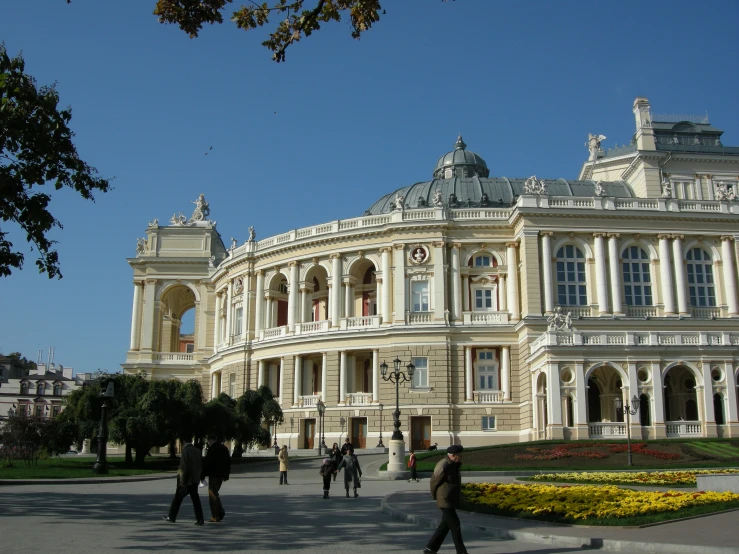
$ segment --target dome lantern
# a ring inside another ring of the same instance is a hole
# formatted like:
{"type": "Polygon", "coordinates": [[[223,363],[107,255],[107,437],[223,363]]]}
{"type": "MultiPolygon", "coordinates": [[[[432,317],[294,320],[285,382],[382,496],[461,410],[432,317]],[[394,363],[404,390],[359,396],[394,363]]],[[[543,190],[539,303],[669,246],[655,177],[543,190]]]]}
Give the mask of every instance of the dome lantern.
{"type": "Polygon", "coordinates": [[[466,150],[466,144],[463,140],[461,135],[459,135],[454,145],[454,150],[440,157],[436,165],[433,175],[435,179],[448,179],[456,177],[489,177],[489,170],[486,163],[480,156],[473,152],[466,150]]]}

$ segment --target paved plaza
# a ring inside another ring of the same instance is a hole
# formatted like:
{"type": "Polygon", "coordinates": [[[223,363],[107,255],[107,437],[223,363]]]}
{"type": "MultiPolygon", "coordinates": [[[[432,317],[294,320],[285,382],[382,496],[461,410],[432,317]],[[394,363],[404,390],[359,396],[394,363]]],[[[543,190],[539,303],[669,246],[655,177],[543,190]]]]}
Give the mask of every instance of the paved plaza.
{"type": "MultiPolygon", "coordinates": [[[[176,525],[169,524],[160,519],[166,513],[174,491],[174,477],[144,481],[80,484],[0,485],[0,536],[4,554],[34,554],[40,550],[80,554],[108,552],[253,552],[349,553],[421,552],[432,531],[427,525],[438,513],[429,497],[427,478],[420,483],[376,480],[376,470],[387,456],[361,456],[360,460],[365,474],[359,499],[345,498],[340,477],[332,486],[332,498],[323,501],[318,459],[292,459],[288,486],[278,486],[277,461],[246,465],[244,473],[235,473],[222,489],[222,500],[227,513],[223,522],[196,527],[191,501],[185,498],[176,525]]],[[[706,518],[640,530],[598,530],[598,536],[624,538],[662,536],[662,542],[680,543],[686,546],[703,544],[701,534],[714,548],[712,552],[729,552],[739,541],[736,523],[737,512],[706,518]]],[[[490,517],[462,514],[466,544],[470,553],[553,553],[582,551],[580,546],[556,540],[546,545],[547,535],[567,536],[566,528],[537,527],[529,522],[513,525],[519,532],[531,532],[532,540],[514,540],[474,529],[488,524],[490,517]]],[[[647,549],[644,544],[624,545],[620,552],[672,551],[647,549]]],[[[205,489],[201,489],[201,499],[207,520],[210,516],[205,489]]],[[[440,553],[453,553],[454,549],[449,536],[440,553]]],[[[577,530],[568,533],[575,537],[588,534],[577,530]]],[[[693,547],[682,550],[686,552],[700,550],[693,547]]]]}

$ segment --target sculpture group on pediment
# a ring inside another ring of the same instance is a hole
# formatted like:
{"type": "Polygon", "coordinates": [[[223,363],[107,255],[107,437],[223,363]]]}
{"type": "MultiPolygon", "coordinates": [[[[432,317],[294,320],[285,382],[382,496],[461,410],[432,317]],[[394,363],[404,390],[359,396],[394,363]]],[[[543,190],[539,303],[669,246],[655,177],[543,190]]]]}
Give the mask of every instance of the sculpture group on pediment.
{"type": "Polygon", "coordinates": [[[136,249],[137,255],[147,254],[148,250],[148,244],[146,238],[138,238],[137,241],[136,249]]]}
{"type": "Polygon", "coordinates": [[[588,141],[586,144],[590,153],[589,161],[593,161],[598,157],[598,153],[602,151],[601,146],[601,142],[607,138],[606,136],[602,135],[595,135],[588,133],[588,141]]]}
{"type": "Polygon", "coordinates": [[[563,314],[561,306],[557,306],[547,320],[548,328],[551,331],[574,331],[572,320],[571,312],[567,312],[567,314],[563,314]]]}
{"type": "Polygon", "coordinates": [[[595,185],[594,191],[594,195],[598,197],[602,197],[606,196],[606,191],[604,187],[603,186],[601,181],[597,181],[595,185]]]}
{"type": "Polygon", "coordinates": [[[532,176],[526,180],[524,184],[524,193],[534,195],[548,195],[547,185],[544,181],[540,180],[535,176],[532,176]]]}
{"type": "Polygon", "coordinates": [[[198,222],[204,220],[210,213],[209,205],[205,198],[204,194],[201,193],[197,199],[192,202],[196,207],[190,219],[192,221],[198,222]]]}
{"type": "Polygon", "coordinates": [[[180,214],[174,213],[170,221],[171,224],[177,226],[183,226],[187,223],[187,219],[185,215],[181,212],[178,213],[180,214]]]}
{"type": "Polygon", "coordinates": [[[737,196],[733,186],[730,184],[723,182],[718,182],[715,186],[715,196],[717,200],[724,201],[731,201],[736,200],[737,196]]]}
{"type": "Polygon", "coordinates": [[[149,228],[158,227],[158,220],[159,219],[155,218],[147,224],[149,228]]]}

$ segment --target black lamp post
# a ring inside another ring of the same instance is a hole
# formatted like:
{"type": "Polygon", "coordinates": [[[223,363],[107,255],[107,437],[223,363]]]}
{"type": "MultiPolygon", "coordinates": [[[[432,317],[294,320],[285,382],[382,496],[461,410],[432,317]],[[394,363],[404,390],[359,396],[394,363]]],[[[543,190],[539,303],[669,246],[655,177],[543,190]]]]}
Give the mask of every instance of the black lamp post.
{"type": "Polygon", "coordinates": [[[101,395],[103,399],[101,410],[101,418],[98,437],[97,457],[92,469],[93,473],[98,474],[108,474],[107,453],[107,441],[108,425],[107,416],[108,400],[113,398],[114,394],[114,385],[113,381],[109,381],[106,389],[101,395]]]}
{"type": "Polygon", "coordinates": [[[406,367],[408,375],[403,372],[399,371],[402,361],[397,358],[393,361],[394,365],[394,371],[388,374],[388,366],[384,361],[380,367],[383,380],[388,381],[395,384],[396,388],[396,409],[393,413],[394,423],[395,428],[392,435],[392,440],[403,440],[403,435],[400,428],[399,392],[399,384],[402,382],[411,381],[416,367],[410,362],[406,367]]]}
{"type": "Polygon", "coordinates": [[[326,444],[325,446],[324,427],[324,418],[326,407],[320,398],[316,405],[319,416],[319,442],[318,451],[319,455],[325,454],[326,444]]]}
{"type": "Polygon", "coordinates": [[[620,412],[622,409],[626,416],[627,445],[628,459],[628,466],[633,466],[632,458],[632,454],[630,438],[630,416],[635,415],[639,408],[639,399],[635,394],[631,401],[631,405],[627,404],[623,405],[623,401],[619,396],[616,400],[616,407],[620,412]]]}
{"type": "Polygon", "coordinates": [[[384,406],[381,402],[378,407],[379,408],[380,416],[380,432],[379,441],[377,447],[380,448],[384,448],[384,446],[382,438],[382,415],[384,406]]]}

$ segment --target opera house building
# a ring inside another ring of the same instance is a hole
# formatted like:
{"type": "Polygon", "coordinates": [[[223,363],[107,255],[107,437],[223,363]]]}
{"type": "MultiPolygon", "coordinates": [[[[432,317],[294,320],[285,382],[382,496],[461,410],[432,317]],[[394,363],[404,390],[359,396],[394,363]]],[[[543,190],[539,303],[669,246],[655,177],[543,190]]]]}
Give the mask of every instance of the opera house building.
{"type": "Polygon", "coordinates": [[[260,239],[250,228],[248,241],[225,245],[209,217],[210,207],[202,194],[191,217],[176,213],[166,226],[152,220],[129,263],[133,270],[133,304],[130,345],[123,368],[127,372],[145,371],[152,378],[200,379],[208,399],[224,392],[233,397],[267,384],[282,405],[286,421],[276,429],[281,444],[300,449],[318,446],[319,403],[325,404],[325,438],[329,445],[349,436],[356,447],[369,448],[391,435],[397,388],[382,372],[414,370],[410,381],[399,385],[400,424],[408,450],[459,443],[470,446],[549,439],[580,440],[626,438],[624,406],[638,409],[631,419],[631,438],[730,437],[738,436],[739,301],[737,286],[739,219],[739,148],[722,145],[722,132],[702,117],[653,115],[647,98],[637,98],[633,104],[634,134],[628,145],[607,151],[601,147],[602,135],[591,135],[577,179],[491,176],[484,158],[469,149],[461,137],[433,168],[419,168],[420,182],[387,191],[360,216],[334,220],[260,239]],[[194,309],[194,334],[180,335],[182,316],[194,309]]]}

